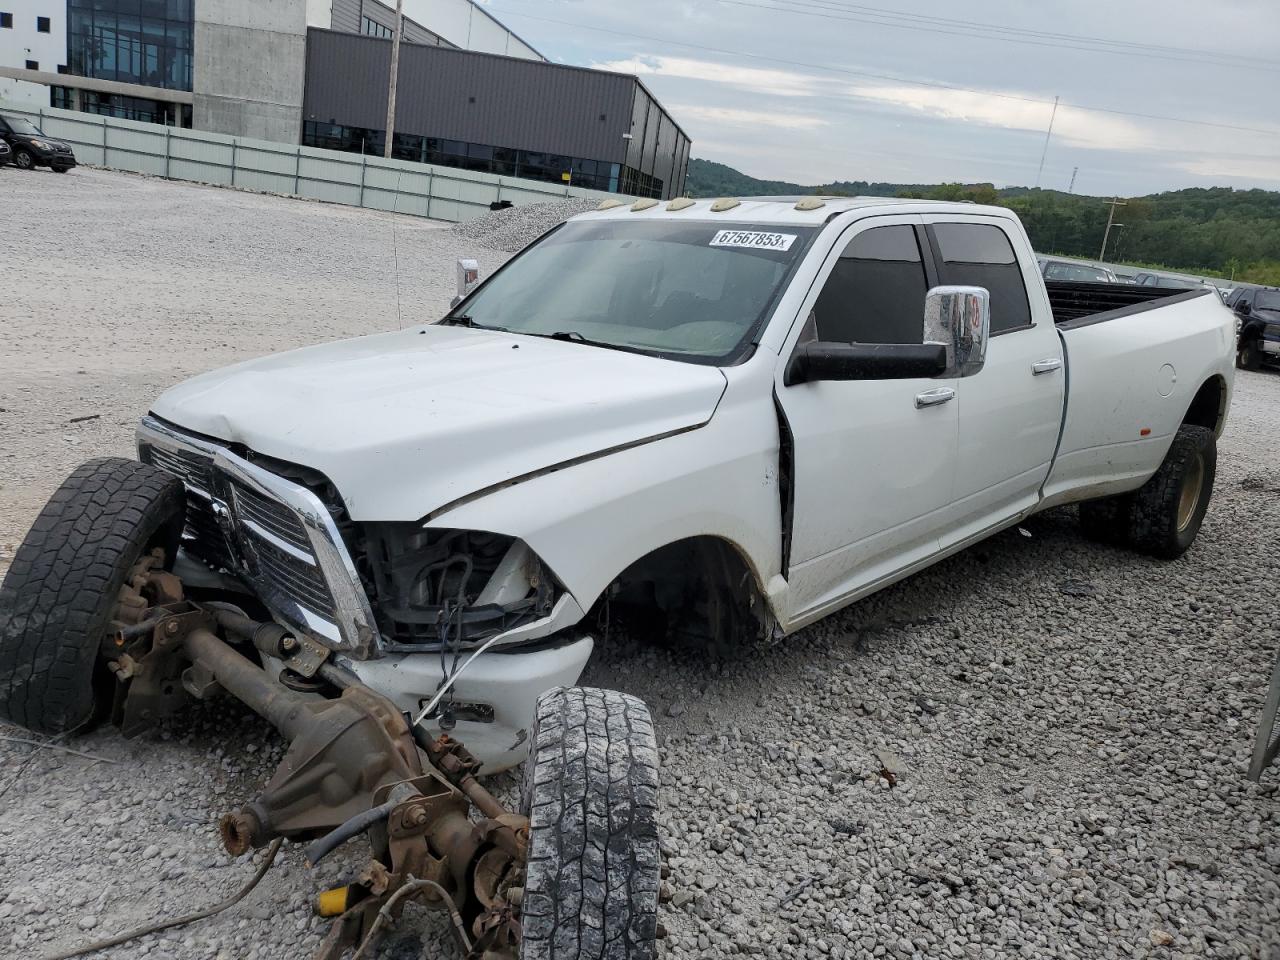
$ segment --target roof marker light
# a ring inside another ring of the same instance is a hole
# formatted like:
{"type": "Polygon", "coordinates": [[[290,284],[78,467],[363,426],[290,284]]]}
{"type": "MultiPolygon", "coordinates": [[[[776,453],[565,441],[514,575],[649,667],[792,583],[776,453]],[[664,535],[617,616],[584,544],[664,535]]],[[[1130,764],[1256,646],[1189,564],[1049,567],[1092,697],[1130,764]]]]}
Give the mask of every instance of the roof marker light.
{"type": "Polygon", "coordinates": [[[666,209],[671,212],[682,210],[694,205],[695,201],[691,198],[687,197],[682,197],[671,200],[667,205],[666,209]]]}
{"type": "Polygon", "coordinates": [[[615,208],[624,205],[623,201],[616,199],[606,199],[600,203],[597,209],[601,211],[615,208]]]}
{"type": "Polygon", "coordinates": [[[710,207],[711,212],[723,212],[734,208],[740,205],[740,200],[732,198],[719,198],[710,207]]]}
{"type": "Polygon", "coordinates": [[[818,197],[806,197],[798,201],[795,205],[794,209],[798,211],[809,211],[818,209],[824,206],[826,201],[818,197]]]}
{"type": "Polygon", "coordinates": [[[653,198],[642,198],[635,201],[629,209],[634,212],[645,210],[658,205],[658,200],[653,198]]]}

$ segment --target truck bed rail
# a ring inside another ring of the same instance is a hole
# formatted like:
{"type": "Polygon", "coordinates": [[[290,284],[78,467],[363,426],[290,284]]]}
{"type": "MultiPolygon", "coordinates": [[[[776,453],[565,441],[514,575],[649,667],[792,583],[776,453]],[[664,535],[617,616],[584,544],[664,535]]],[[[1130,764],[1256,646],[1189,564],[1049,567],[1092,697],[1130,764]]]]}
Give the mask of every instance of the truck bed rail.
{"type": "Polygon", "coordinates": [[[1091,323],[1114,318],[1165,304],[1171,298],[1182,296],[1189,299],[1209,293],[1214,288],[1190,289],[1171,287],[1141,286],[1127,284],[1046,280],[1045,284],[1055,323],[1059,325],[1082,325],[1082,321],[1091,323]]]}

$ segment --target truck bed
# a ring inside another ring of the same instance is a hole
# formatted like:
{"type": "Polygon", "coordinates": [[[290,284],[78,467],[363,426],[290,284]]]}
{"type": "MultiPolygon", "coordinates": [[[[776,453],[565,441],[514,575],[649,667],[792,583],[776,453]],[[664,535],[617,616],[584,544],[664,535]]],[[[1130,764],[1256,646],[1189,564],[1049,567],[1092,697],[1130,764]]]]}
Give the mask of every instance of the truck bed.
{"type": "Polygon", "coordinates": [[[1234,352],[1234,317],[1211,288],[1196,290],[1066,282],[1048,285],[1057,328],[1065,352],[1069,384],[1062,433],[1052,471],[1042,490],[1047,504],[1053,504],[1119,493],[1139,485],[1157,469],[1200,388],[1214,377],[1221,381],[1223,402],[1228,402],[1234,352]]]}
{"type": "Polygon", "coordinates": [[[1174,302],[1174,298],[1191,299],[1211,293],[1214,289],[1208,286],[1192,290],[1174,287],[1141,286],[1128,284],[1049,280],[1045,283],[1055,323],[1060,327],[1069,328],[1107,320],[1174,302]]]}

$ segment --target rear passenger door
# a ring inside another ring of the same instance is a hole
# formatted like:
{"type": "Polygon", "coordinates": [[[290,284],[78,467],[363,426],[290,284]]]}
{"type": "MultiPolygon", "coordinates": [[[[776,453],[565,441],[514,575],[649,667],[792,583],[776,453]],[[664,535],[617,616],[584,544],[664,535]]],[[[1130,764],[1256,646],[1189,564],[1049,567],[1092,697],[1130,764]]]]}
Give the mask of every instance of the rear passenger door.
{"type": "Polygon", "coordinates": [[[1013,222],[1005,219],[938,215],[924,217],[939,284],[982,286],[990,292],[991,330],[984,367],[976,374],[960,380],[958,389],[959,443],[955,474],[954,502],[941,541],[943,548],[968,540],[1034,506],[1052,463],[1062,424],[1066,374],[1064,353],[1029,245],[1013,222]]]}

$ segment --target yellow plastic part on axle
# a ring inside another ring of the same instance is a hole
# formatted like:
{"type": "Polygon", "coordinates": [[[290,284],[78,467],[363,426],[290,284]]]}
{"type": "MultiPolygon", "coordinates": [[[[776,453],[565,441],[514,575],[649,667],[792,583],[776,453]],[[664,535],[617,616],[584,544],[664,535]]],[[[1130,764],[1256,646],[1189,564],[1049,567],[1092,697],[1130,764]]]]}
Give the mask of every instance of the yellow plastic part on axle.
{"type": "Polygon", "coordinates": [[[320,892],[316,901],[316,913],[322,917],[333,917],[342,915],[348,908],[350,889],[348,885],[320,892]]]}

